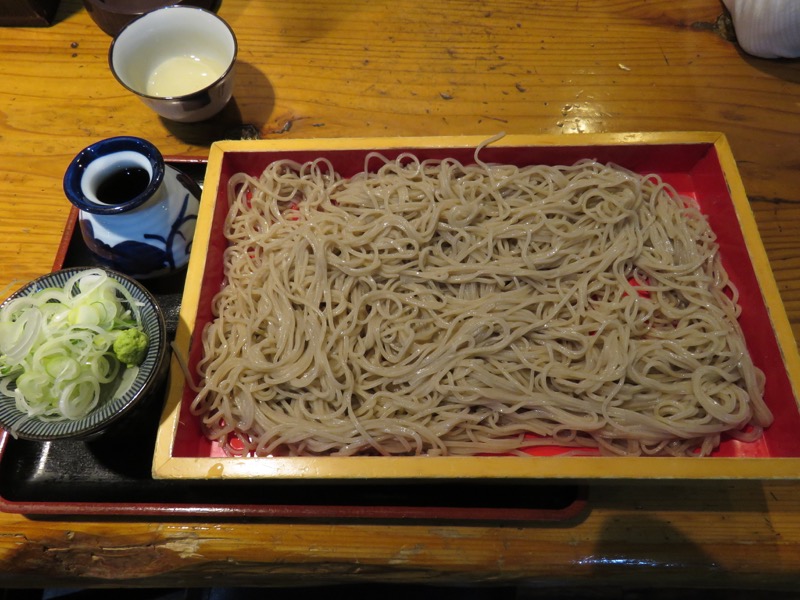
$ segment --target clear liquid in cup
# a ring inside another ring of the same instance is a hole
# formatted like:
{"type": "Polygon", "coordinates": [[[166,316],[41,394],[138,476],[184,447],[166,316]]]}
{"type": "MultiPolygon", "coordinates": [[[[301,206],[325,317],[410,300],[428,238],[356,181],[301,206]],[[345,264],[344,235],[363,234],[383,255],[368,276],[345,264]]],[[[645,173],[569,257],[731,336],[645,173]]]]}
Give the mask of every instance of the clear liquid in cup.
{"type": "Polygon", "coordinates": [[[168,58],[159,64],[151,73],[147,83],[145,93],[150,96],[169,97],[184,96],[198,91],[214,83],[224,73],[224,65],[211,57],[191,56],[176,56],[168,58]]]}

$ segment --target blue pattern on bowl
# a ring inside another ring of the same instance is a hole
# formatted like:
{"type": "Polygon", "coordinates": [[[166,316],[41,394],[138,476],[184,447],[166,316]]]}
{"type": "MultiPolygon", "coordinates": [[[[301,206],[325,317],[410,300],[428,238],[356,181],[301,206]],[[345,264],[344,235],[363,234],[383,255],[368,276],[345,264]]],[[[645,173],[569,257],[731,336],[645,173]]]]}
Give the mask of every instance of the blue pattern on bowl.
{"type": "Polygon", "coordinates": [[[110,268],[126,273],[141,276],[148,273],[150,277],[174,271],[185,265],[185,260],[181,265],[175,258],[173,250],[177,238],[179,238],[187,256],[191,252],[192,237],[187,238],[180,228],[190,221],[197,221],[197,212],[187,214],[190,194],[186,193],[179,214],[169,227],[169,232],[166,237],[156,233],[141,233],[144,239],[160,242],[159,246],[135,240],[125,240],[111,246],[95,235],[91,220],[83,219],[79,222],[84,241],[88,249],[104,264],[110,268]]]}

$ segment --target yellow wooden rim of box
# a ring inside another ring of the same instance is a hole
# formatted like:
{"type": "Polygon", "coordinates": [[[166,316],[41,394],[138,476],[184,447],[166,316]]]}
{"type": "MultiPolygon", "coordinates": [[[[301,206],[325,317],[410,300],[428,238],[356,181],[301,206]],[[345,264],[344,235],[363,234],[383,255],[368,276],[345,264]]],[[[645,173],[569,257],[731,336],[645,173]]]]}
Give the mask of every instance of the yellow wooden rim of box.
{"type": "MultiPolygon", "coordinates": [[[[168,391],[155,446],[152,473],[156,479],[212,479],[371,480],[521,479],[590,481],[594,480],[733,479],[800,479],[800,458],[744,458],[710,457],[705,458],[560,456],[535,457],[299,457],[236,458],[232,457],[173,457],[172,452],[185,380],[180,361],[172,354],[168,391]]],[[[715,132],[642,132],[624,133],[565,135],[508,135],[493,144],[514,147],[710,144],[714,146],[740,223],[749,254],[768,309],[796,400],[800,397],[800,355],[732,152],[724,134],[715,132]]],[[[186,354],[199,300],[200,284],[208,250],[208,233],[216,201],[221,167],[225,153],[279,151],[459,147],[474,147],[486,141],[488,136],[438,136],[434,137],[338,138],[234,141],[216,142],[211,146],[200,210],[179,318],[175,346],[178,351],[186,354]]]]}

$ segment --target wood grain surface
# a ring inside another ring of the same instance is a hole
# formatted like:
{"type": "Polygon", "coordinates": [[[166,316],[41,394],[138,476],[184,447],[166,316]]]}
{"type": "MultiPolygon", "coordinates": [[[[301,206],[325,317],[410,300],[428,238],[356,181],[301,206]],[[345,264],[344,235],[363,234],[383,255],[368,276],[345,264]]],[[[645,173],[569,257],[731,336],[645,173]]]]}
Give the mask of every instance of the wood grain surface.
{"type": "MultiPolygon", "coordinates": [[[[127,134],[148,138],[166,155],[205,156],[211,143],[219,139],[519,133],[561,133],[700,130],[726,133],[736,158],[796,337],[800,329],[800,61],[755,59],[739,51],[718,0],[557,0],[323,1],[223,0],[219,11],[239,36],[239,62],[233,101],[220,115],[202,124],[178,125],[158,118],[114,80],[106,63],[110,38],[96,27],[78,0],[64,0],[52,27],[0,29],[0,287],[2,296],[51,268],[70,207],[60,183],[70,159],[85,146],[104,137],[127,134]]],[[[793,589],[800,573],[800,483],[712,482],[589,485],[589,511],[572,522],[528,527],[454,524],[187,520],[32,518],[0,513],[0,586],[281,585],[348,581],[516,583],[539,586],[632,586],[655,582],[662,586],[793,589]]]]}

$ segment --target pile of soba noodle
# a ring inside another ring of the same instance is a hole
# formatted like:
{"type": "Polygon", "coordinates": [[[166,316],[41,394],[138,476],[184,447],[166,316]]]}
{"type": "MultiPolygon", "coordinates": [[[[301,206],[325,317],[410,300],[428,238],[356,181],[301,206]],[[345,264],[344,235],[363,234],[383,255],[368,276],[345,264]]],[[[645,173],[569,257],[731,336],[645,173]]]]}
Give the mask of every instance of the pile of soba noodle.
{"type": "Polygon", "coordinates": [[[472,166],[450,160],[421,162],[409,153],[393,160],[370,154],[363,173],[344,179],[324,159],[304,164],[282,161],[271,164],[258,179],[240,173],[231,179],[223,287],[214,300],[214,319],[203,333],[204,356],[198,367],[202,379],[191,410],[202,417],[207,436],[220,441],[233,455],[449,455],[514,452],[537,444],[597,448],[604,454],[706,455],[716,447],[723,432],[743,440],[755,440],[773,419],[762,398],[764,376],[751,362],[737,320],[736,292],[721,265],[713,232],[693,201],[679,196],[655,176],[643,177],[613,166],[585,160],[569,167],[486,165],[476,152],[472,166]]]}

